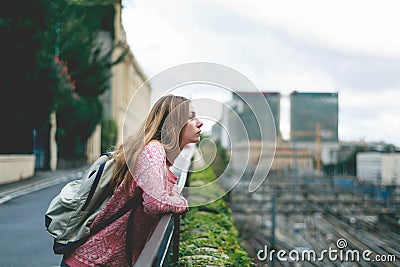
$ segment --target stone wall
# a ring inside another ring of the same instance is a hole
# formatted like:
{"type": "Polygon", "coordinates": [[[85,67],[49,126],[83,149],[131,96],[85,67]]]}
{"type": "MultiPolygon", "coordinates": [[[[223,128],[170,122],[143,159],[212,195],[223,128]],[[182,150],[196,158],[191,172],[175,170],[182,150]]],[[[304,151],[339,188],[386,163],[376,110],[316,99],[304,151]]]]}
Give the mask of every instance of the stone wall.
{"type": "Polygon", "coordinates": [[[0,184],[4,184],[13,182],[25,179],[33,176],[35,169],[35,155],[29,155],[31,154],[23,155],[10,154],[6,155],[0,155],[0,184]]]}

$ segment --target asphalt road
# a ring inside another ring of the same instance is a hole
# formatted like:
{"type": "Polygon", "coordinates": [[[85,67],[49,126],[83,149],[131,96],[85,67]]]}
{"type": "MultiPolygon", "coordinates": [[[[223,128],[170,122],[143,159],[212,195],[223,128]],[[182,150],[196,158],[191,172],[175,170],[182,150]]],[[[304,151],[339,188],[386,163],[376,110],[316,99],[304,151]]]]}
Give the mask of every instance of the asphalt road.
{"type": "MultiPolygon", "coordinates": [[[[44,215],[53,197],[57,195],[65,184],[72,180],[77,179],[83,174],[79,171],[86,170],[87,166],[73,170],[60,171],[57,175],[52,172],[41,173],[42,179],[33,179],[25,181],[20,189],[8,195],[3,196],[4,191],[9,190],[8,186],[3,186],[3,190],[0,195],[0,267],[52,267],[59,266],[63,256],[54,254],[52,249],[53,241],[51,236],[46,232],[44,224],[44,215]],[[58,179],[53,179],[56,175],[58,179]]],[[[182,170],[187,170],[188,166],[186,161],[191,159],[191,155],[176,160],[177,167],[171,170],[179,176],[182,170]]]]}
{"type": "Polygon", "coordinates": [[[60,255],[54,255],[52,248],[52,237],[45,231],[44,222],[44,214],[51,200],[61,189],[66,182],[56,185],[14,198],[4,203],[0,204],[0,266],[9,267],[22,267],[27,266],[32,267],[42,267],[59,266],[62,259],[60,255]]]}

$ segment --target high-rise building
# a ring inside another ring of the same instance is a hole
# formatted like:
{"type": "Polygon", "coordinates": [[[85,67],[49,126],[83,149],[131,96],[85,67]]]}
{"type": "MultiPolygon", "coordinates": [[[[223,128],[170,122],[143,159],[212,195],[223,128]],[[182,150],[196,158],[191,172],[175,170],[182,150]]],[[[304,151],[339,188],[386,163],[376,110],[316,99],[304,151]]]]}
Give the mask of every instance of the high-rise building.
{"type": "Polygon", "coordinates": [[[324,141],[338,142],[338,93],[307,93],[293,92],[290,96],[290,106],[291,104],[290,115],[291,139],[295,138],[298,141],[315,142],[316,128],[319,123],[320,127],[321,135],[321,140],[324,141]],[[306,132],[315,132],[308,134],[303,134],[306,132]]]}
{"type": "Polygon", "coordinates": [[[270,92],[234,92],[232,98],[232,100],[224,106],[221,122],[213,127],[213,134],[217,135],[221,140],[222,145],[231,150],[231,157],[233,169],[239,173],[245,169],[252,174],[258,165],[262,173],[267,173],[272,163],[275,146],[276,137],[280,135],[279,127],[280,119],[280,93],[270,92]]]}
{"type": "Polygon", "coordinates": [[[279,123],[280,125],[280,93],[276,92],[238,92],[233,95],[234,110],[236,110],[241,122],[243,122],[247,130],[249,136],[249,140],[261,140],[261,134],[266,134],[272,130],[268,128],[264,125],[260,125],[260,120],[256,118],[257,114],[265,117],[269,115],[269,112],[271,112],[273,117],[276,134],[276,136],[281,137],[279,123]],[[266,100],[260,100],[260,97],[264,97],[266,100]]]}
{"type": "Polygon", "coordinates": [[[296,91],[290,94],[290,136],[292,143],[296,145],[299,148],[305,148],[314,150],[317,160],[323,163],[331,163],[335,162],[334,154],[334,150],[338,148],[338,93],[324,93],[296,92],[296,91]]]}

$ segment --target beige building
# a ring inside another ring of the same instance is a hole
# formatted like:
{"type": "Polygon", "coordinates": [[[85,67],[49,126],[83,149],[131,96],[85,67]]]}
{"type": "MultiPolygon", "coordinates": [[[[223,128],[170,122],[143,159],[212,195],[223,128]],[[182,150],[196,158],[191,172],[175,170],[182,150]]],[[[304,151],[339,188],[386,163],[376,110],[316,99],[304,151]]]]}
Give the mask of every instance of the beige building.
{"type": "MultiPolygon", "coordinates": [[[[114,36],[110,36],[110,32],[103,32],[99,34],[99,41],[106,51],[113,45],[117,47],[113,50],[112,59],[114,63],[120,56],[124,54],[123,60],[111,68],[111,85],[110,90],[106,91],[101,97],[104,108],[104,117],[111,118],[117,123],[118,135],[116,146],[122,143],[123,139],[123,135],[129,135],[137,131],[150,108],[150,99],[151,89],[149,85],[144,83],[147,79],[131,51],[127,42],[126,33],[122,24],[122,6],[120,1],[114,3],[115,12],[114,21],[114,36]]],[[[86,152],[89,163],[95,160],[101,152],[101,127],[98,126],[87,143],[87,148],[86,152]]]]}
{"type": "Polygon", "coordinates": [[[400,185],[400,154],[391,153],[389,154],[383,154],[382,167],[382,184],[387,185],[400,185]]]}
{"type": "MultiPolygon", "coordinates": [[[[150,104],[151,89],[149,85],[144,83],[148,80],[128,46],[127,42],[126,33],[123,27],[121,17],[121,13],[122,9],[120,1],[119,3],[115,3],[115,8],[116,12],[115,17],[115,42],[119,43],[123,49],[128,47],[128,52],[124,61],[113,67],[112,90],[112,116],[117,123],[119,131],[118,144],[122,142],[122,134],[129,135],[135,133],[139,128],[147,114],[150,108],[150,104]],[[134,105],[134,107],[129,106],[127,105],[134,105]],[[124,126],[125,119],[126,121],[124,126]]],[[[116,59],[120,53],[117,49],[114,53],[114,58],[116,59]]]]}
{"type": "MultiPolygon", "coordinates": [[[[112,60],[115,61],[125,52],[123,60],[119,63],[113,66],[112,71],[111,89],[102,96],[102,100],[104,105],[104,116],[112,119],[116,122],[118,130],[118,137],[116,145],[123,143],[123,137],[135,133],[139,128],[147,114],[150,108],[151,87],[146,82],[147,78],[132,53],[127,42],[126,33],[122,24],[121,13],[122,11],[121,2],[114,3],[115,9],[114,34],[114,44],[118,47],[114,50],[112,60]]],[[[98,155],[99,151],[95,151],[94,155],[98,155]]]]}
{"type": "Polygon", "coordinates": [[[311,150],[303,149],[297,149],[294,153],[294,150],[290,148],[276,147],[275,155],[271,170],[290,170],[294,169],[294,165],[296,165],[298,171],[302,172],[303,171],[311,171],[314,169],[313,164],[313,154],[311,150]]]}
{"type": "Polygon", "coordinates": [[[377,184],[386,185],[400,185],[400,153],[390,153],[368,152],[362,152],[357,154],[356,159],[357,165],[357,178],[367,181],[373,182],[377,184]]]}
{"type": "Polygon", "coordinates": [[[248,142],[236,143],[232,148],[231,161],[232,159],[233,168],[236,173],[242,173],[246,168],[250,168],[250,170],[254,170],[258,166],[260,173],[268,173],[269,170],[274,171],[292,170],[295,164],[299,173],[304,172],[309,172],[313,170],[313,153],[311,150],[303,149],[296,149],[294,158],[294,152],[290,145],[290,144],[279,142],[276,145],[275,152],[273,155],[274,149],[274,144],[262,143],[258,141],[252,141],[248,142]]]}

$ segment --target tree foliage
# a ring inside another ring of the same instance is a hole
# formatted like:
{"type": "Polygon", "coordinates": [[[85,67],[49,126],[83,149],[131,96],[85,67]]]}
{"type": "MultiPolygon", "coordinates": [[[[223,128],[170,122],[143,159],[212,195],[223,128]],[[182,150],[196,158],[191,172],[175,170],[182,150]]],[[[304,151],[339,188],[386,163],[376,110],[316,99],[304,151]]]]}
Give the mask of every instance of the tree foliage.
{"type": "Polygon", "coordinates": [[[0,66],[0,85],[3,95],[0,101],[0,109],[4,130],[1,135],[0,153],[32,153],[33,140],[32,135],[32,129],[41,127],[47,123],[48,116],[54,106],[54,101],[60,86],[64,82],[58,72],[58,67],[54,60],[51,34],[48,26],[49,20],[48,14],[50,13],[49,7],[42,1],[14,0],[8,3],[0,10],[0,33],[2,37],[0,44],[1,57],[0,66]]]}
{"type": "Polygon", "coordinates": [[[225,172],[229,162],[230,158],[226,149],[222,145],[220,139],[214,140],[209,136],[202,134],[201,137],[201,142],[196,144],[199,146],[200,144],[200,149],[204,159],[207,164],[210,164],[217,178],[225,172]]]}
{"type": "Polygon", "coordinates": [[[0,49],[2,54],[0,87],[5,95],[1,100],[2,121],[7,127],[8,131],[2,133],[0,153],[32,153],[32,130],[47,127],[49,114],[53,111],[57,111],[58,127],[57,138],[60,157],[65,158],[82,158],[84,154],[84,144],[102,118],[102,104],[98,97],[108,89],[111,75],[111,54],[114,48],[113,41],[114,1],[88,1],[84,5],[82,1],[62,0],[55,1],[47,0],[32,1],[24,0],[14,0],[0,10],[0,31],[2,38],[0,49]]]}
{"type": "Polygon", "coordinates": [[[112,150],[116,144],[118,136],[118,129],[117,124],[114,119],[108,118],[104,118],[102,119],[101,128],[101,150],[102,152],[106,152],[112,150]]]}
{"type": "Polygon", "coordinates": [[[118,2],[118,0],[68,0],[69,3],[72,4],[86,6],[91,6],[106,5],[110,5],[116,2],[118,2]]]}
{"type": "Polygon", "coordinates": [[[330,175],[340,174],[343,175],[349,175],[356,176],[356,158],[358,153],[367,151],[366,147],[357,146],[345,159],[335,164],[328,164],[324,166],[324,172],[330,175]]]}
{"type": "Polygon", "coordinates": [[[113,48],[113,41],[112,39],[114,12],[113,6],[89,6],[75,5],[65,2],[64,5],[59,4],[57,17],[60,28],[60,35],[59,39],[60,51],[60,58],[66,61],[67,66],[75,87],[75,92],[68,97],[68,101],[58,109],[58,126],[57,139],[60,150],[60,156],[67,159],[72,158],[80,158],[84,157],[84,144],[102,118],[102,106],[99,96],[103,94],[109,87],[109,83],[111,75],[111,55],[113,48]]]}

